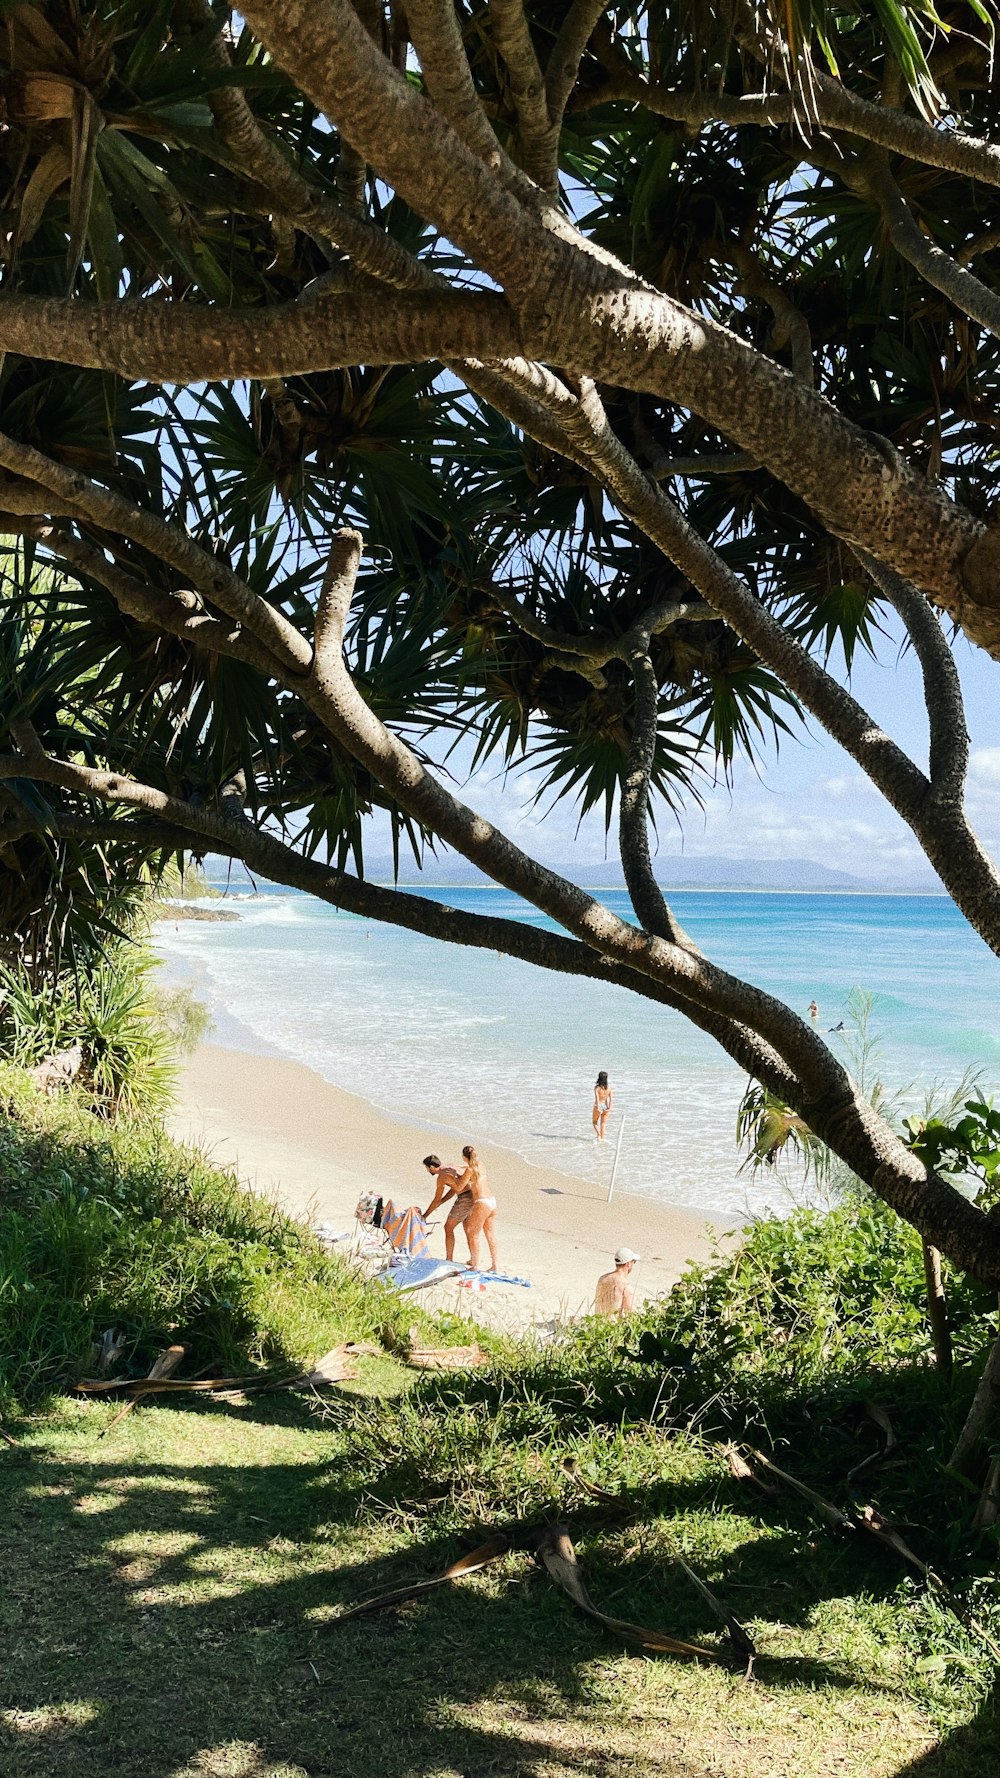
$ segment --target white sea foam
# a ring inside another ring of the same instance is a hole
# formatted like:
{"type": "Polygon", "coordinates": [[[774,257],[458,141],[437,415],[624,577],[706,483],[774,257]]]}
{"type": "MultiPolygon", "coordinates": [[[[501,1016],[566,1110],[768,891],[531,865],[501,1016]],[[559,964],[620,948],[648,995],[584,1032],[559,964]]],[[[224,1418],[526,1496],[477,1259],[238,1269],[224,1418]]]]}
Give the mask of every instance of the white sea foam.
{"type": "MultiPolygon", "coordinates": [[[[258,898],[228,897],[242,918],[226,923],[179,922],[157,928],[156,940],[175,974],[188,973],[219,1017],[238,1020],[244,1036],[223,1026],[227,1041],[254,1041],[309,1064],[331,1080],[392,1111],[453,1129],[462,1140],[493,1139],[533,1160],[606,1184],[621,1121],[625,1117],[619,1188],[733,1216],[789,1202],[789,1188],[777,1179],[742,1176],[735,1141],[736,1111],[746,1080],[708,1038],[671,1011],[605,984],[550,974],[493,953],[446,945],[347,915],[300,896],[268,892],[258,898]],[[606,1144],[595,1144],[590,1119],[593,1081],[599,1068],[607,1068],[617,1095],[606,1144]]],[[[996,1074],[1000,1048],[1000,969],[948,903],[858,897],[678,896],[679,915],[710,954],[801,1008],[819,998],[822,1029],[839,1021],[854,985],[879,990],[888,1081],[955,1079],[970,1062],[996,1074]]],[[[460,905],[527,919],[531,910],[497,890],[448,892],[460,905]]]]}

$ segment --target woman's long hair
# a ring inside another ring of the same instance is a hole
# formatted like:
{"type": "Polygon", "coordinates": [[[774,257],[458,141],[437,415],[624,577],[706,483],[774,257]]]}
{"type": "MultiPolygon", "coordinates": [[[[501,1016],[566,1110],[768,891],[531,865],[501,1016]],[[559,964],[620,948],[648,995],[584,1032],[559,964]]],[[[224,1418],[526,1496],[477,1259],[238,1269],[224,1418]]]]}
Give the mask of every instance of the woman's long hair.
{"type": "Polygon", "coordinates": [[[466,1161],[472,1178],[471,1182],[473,1191],[476,1191],[485,1178],[475,1147],[471,1145],[465,1145],[462,1151],[463,1157],[466,1161]]]}
{"type": "Polygon", "coordinates": [[[608,1075],[606,1071],[600,1071],[597,1077],[596,1086],[599,1088],[608,1089],[608,1075]]]}

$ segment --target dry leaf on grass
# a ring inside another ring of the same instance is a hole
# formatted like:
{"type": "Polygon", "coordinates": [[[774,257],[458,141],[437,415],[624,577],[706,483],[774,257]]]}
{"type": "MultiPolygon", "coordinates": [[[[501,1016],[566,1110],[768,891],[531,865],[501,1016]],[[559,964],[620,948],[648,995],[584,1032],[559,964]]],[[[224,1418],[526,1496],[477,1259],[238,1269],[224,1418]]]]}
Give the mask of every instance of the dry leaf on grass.
{"type": "Polygon", "coordinates": [[[511,1539],[504,1534],[498,1533],[471,1552],[450,1565],[437,1576],[374,1597],[338,1614],[328,1627],[337,1627],[344,1622],[421,1596],[445,1583],[476,1571],[511,1550],[511,1539]]]}
{"type": "Polygon", "coordinates": [[[404,1359],[409,1368],[428,1369],[458,1369],[473,1368],[487,1362],[488,1355],[477,1345],[442,1348],[412,1347],[404,1359]]]}
{"type": "Polygon", "coordinates": [[[575,1551],[565,1526],[549,1526],[539,1536],[536,1543],[536,1553],[551,1576],[582,1611],[625,1640],[652,1651],[684,1655],[703,1660],[717,1661],[718,1657],[714,1651],[677,1639],[662,1632],[607,1615],[595,1606],[586,1589],[576,1560],[575,1551]]]}
{"type": "Polygon", "coordinates": [[[775,1497],[778,1490],[758,1476],[735,1445],[730,1444],[720,1449],[731,1475],[739,1481],[751,1484],[766,1496],[775,1497]]]}

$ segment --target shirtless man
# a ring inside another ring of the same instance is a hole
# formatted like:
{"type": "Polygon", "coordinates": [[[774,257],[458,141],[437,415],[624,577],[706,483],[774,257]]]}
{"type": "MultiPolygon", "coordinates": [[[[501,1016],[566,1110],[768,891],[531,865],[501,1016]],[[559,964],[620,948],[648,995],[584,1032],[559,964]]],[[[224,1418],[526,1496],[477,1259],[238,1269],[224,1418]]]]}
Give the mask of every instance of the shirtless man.
{"type": "Polygon", "coordinates": [[[431,1154],[424,1158],[423,1165],[435,1182],[435,1195],[423,1215],[425,1220],[429,1219],[437,1207],[451,1197],[455,1200],[449,1212],[445,1225],[446,1260],[454,1261],[455,1236],[458,1226],[464,1223],[474,1205],[474,1197],[470,1190],[458,1191],[461,1175],[456,1168],[444,1165],[436,1154],[431,1154]]]}
{"type": "Polygon", "coordinates": [[[601,1276],[598,1280],[595,1294],[595,1313],[621,1318],[631,1313],[634,1307],[634,1288],[630,1281],[630,1276],[640,1256],[626,1247],[620,1247],[614,1254],[615,1268],[601,1276]]]}

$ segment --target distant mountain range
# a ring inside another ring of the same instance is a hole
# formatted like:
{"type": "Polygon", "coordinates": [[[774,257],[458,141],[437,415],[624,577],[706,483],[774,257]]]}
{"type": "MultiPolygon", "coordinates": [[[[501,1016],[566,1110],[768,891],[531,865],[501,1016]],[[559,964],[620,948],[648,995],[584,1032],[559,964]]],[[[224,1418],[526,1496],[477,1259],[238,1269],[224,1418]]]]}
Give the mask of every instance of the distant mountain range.
{"type": "MultiPolygon", "coordinates": [[[[734,859],[710,856],[678,856],[657,858],[653,863],[657,879],[665,889],[726,889],[855,892],[877,889],[933,889],[934,884],[881,884],[805,859],[734,859]]],[[[460,857],[448,854],[430,861],[422,874],[412,864],[401,860],[400,883],[454,886],[484,883],[488,880],[460,857]]],[[[581,886],[589,888],[624,888],[624,877],[619,860],[578,866],[569,859],[552,867],[561,870],[581,886]]],[[[366,874],[380,880],[392,880],[392,863],[369,859],[366,874]]]]}
{"type": "MultiPolygon", "coordinates": [[[[770,859],[735,859],[707,856],[672,856],[655,860],[656,879],[667,889],[710,889],[794,891],[930,893],[941,892],[933,878],[910,883],[876,882],[802,858],[770,859]]],[[[429,860],[421,873],[410,860],[400,858],[400,886],[452,887],[484,885],[490,880],[460,856],[449,853],[429,860]]],[[[563,871],[584,888],[621,888],[625,883],[619,861],[577,866],[569,859],[552,867],[563,871]]],[[[373,857],[366,860],[366,874],[371,881],[392,882],[392,859],[373,857]]],[[[207,860],[207,875],[214,882],[227,880],[228,862],[214,857],[207,860]]],[[[233,885],[250,880],[241,867],[234,864],[228,879],[233,885]]]]}

